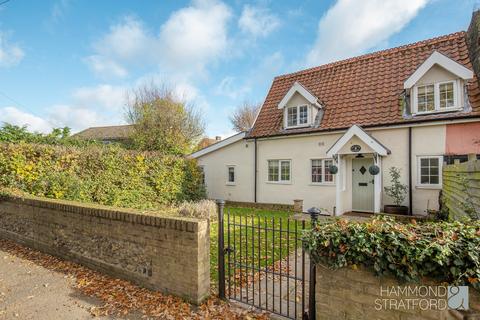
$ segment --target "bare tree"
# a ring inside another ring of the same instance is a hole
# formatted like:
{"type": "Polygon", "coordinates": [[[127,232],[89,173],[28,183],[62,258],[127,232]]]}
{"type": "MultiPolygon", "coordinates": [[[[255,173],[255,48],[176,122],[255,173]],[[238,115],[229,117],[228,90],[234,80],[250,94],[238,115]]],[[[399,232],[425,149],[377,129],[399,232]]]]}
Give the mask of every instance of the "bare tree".
{"type": "Polygon", "coordinates": [[[262,105],[258,103],[254,104],[248,102],[244,102],[243,104],[237,107],[229,118],[234,130],[239,132],[246,131],[252,128],[256,117],[262,105]]]}
{"type": "Polygon", "coordinates": [[[145,150],[155,150],[160,151],[166,154],[184,154],[190,152],[203,135],[205,127],[204,122],[200,113],[193,104],[189,103],[184,100],[177,97],[171,87],[164,84],[159,86],[152,83],[138,87],[130,91],[127,95],[126,117],[128,122],[134,125],[132,140],[133,146],[138,149],[145,150]]]}

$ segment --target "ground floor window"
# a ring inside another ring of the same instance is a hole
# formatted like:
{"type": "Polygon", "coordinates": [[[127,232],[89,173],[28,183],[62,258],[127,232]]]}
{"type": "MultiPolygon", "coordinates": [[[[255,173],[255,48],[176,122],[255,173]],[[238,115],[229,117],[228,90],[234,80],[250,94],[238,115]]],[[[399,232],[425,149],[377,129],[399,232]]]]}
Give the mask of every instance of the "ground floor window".
{"type": "Polygon", "coordinates": [[[235,179],[235,166],[227,166],[227,183],[230,184],[234,184],[236,182],[235,179]]]}
{"type": "Polygon", "coordinates": [[[205,173],[204,166],[199,166],[200,176],[200,180],[202,185],[205,186],[205,173]]]}
{"type": "Polygon", "coordinates": [[[290,182],[291,178],[291,161],[289,160],[268,160],[268,181],[271,182],[290,182]]]}
{"type": "Polygon", "coordinates": [[[333,175],[330,171],[330,166],[334,164],[332,159],[312,159],[311,162],[311,182],[314,183],[333,183],[333,175]]]}
{"type": "Polygon", "coordinates": [[[418,184],[422,186],[441,186],[441,179],[443,160],[443,156],[422,156],[418,158],[418,166],[419,170],[418,179],[418,184]]]}

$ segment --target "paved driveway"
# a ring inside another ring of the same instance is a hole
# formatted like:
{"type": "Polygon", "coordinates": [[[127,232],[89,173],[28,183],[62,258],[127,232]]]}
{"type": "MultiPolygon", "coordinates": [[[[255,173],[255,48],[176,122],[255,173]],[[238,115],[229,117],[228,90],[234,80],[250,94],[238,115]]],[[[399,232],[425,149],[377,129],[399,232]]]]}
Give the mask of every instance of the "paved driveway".
{"type": "MultiPolygon", "coordinates": [[[[70,319],[93,319],[89,311],[93,307],[102,305],[97,300],[83,295],[73,288],[74,279],[64,274],[48,270],[29,261],[19,258],[4,251],[0,250],[0,319],[33,319],[37,320],[70,319]]],[[[140,318],[135,316],[127,317],[130,319],[140,318]]],[[[99,319],[110,319],[104,317],[99,319]]]]}

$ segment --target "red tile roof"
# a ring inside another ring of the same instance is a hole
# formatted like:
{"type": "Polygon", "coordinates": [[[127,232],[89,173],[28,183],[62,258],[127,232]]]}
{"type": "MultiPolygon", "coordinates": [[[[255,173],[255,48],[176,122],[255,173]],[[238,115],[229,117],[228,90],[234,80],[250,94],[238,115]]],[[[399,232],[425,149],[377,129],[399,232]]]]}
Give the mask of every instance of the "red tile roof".
{"type": "Polygon", "coordinates": [[[468,96],[472,108],[471,112],[459,112],[404,118],[401,103],[401,97],[404,81],[436,50],[468,68],[473,70],[469,56],[465,32],[459,32],[403,46],[348,59],[281,76],[275,78],[249,137],[260,137],[340,129],[344,129],[356,124],[364,127],[446,119],[480,116],[480,89],[476,76],[467,83],[468,96]],[[290,129],[286,130],[282,128],[282,122],[283,112],[276,107],[296,80],[322,101],[325,107],[325,113],[319,128],[290,129]]]}

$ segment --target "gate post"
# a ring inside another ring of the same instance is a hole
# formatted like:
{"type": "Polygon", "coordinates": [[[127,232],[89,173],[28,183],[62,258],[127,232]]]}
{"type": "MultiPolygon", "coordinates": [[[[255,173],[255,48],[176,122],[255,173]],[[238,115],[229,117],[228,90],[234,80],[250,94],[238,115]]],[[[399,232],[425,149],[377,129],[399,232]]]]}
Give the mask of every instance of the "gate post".
{"type": "Polygon", "coordinates": [[[218,293],[220,299],[226,299],[225,292],[225,261],[224,252],[225,254],[224,245],[224,212],[225,200],[219,199],[215,202],[217,203],[218,219],[217,223],[218,227],[218,293]]]}
{"type": "MultiPolygon", "coordinates": [[[[312,260],[310,255],[309,264],[310,264],[309,285],[309,305],[308,310],[309,308],[308,314],[310,320],[316,319],[316,303],[315,299],[316,281],[316,265],[312,260]]],[[[311,218],[311,226],[313,230],[318,222],[318,217],[322,211],[320,209],[313,207],[307,211],[311,218]]]]}

